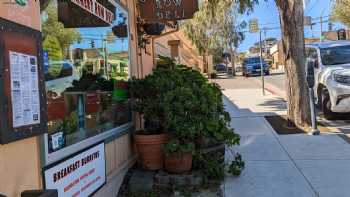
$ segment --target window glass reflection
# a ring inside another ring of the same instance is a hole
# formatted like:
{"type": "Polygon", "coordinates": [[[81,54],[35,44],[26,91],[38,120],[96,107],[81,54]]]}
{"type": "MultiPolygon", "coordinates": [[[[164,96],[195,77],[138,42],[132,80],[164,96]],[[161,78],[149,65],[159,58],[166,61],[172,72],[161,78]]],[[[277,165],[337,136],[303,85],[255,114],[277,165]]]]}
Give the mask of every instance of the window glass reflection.
{"type": "MultiPolygon", "coordinates": [[[[117,127],[130,121],[130,113],[127,96],[127,88],[126,81],[129,76],[129,52],[128,38],[117,38],[112,32],[112,27],[82,28],[70,29],[72,28],[64,28],[63,24],[58,21],[57,2],[52,1],[48,7],[42,12],[43,45],[44,53],[45,76],[47,96],[47,101],[49,137],[49,152],[56,151],[64,147],[100,133],[117,127]]],[[[127,19],[126,15],[120,8],[116,8],[116,18],[113,25],[127,24],[127,19]]]]}

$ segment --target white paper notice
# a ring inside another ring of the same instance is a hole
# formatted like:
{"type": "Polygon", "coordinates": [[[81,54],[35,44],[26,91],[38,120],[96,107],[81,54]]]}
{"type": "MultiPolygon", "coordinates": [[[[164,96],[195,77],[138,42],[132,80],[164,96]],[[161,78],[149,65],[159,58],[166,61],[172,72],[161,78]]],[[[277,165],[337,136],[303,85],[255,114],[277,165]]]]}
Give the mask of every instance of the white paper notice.
{"type": "Polygon", "coordinates": [[[38,68],[37,57],[29,55],[10,51],[10,62],[11,84],[12,103],[13,121],[13,127],[16,128],[29,125],[40,124],[40,103],[38,73],[38,68]]]}

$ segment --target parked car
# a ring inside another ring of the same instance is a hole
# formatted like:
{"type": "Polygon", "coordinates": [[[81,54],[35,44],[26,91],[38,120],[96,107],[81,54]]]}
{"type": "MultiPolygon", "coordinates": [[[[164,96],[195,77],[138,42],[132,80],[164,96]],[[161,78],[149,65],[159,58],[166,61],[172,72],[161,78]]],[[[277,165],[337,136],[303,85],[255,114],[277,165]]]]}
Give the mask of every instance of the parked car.
{"type": "Polygon", "coordinates": [[[218,64],[215,66],[215,70],[218,72],[226,72],[227,70],[226,65],[224,64],[218,64]]]}
{"type": "Polygon", "coordinates": [[[80,78],[80,77],[78,72],[70,62],[66,61],[53,61],[49,63],[49,68],[45,70],[45,78],[46,90],[49,91],[54,92],[58,95],[56,96],[61,96],[62,92],[64,92],[66,88],[71,87],[72,85],[73,80],[76,80],[80,78]]]}
{"type": "Polygon", "coordinates": [[[242,65],[236,65],[235,70],[237,72],[242,72],[243,68],[242,69],[242,65]]]}
{"type": "MultiPolygon", "coordinates": [[[[243,76],[247,77],[252,76],[257,76],[261,75],[261,64],[260,57],[248,57],[250,58],[245,58],[242,65],[243,72],[243,76]]],[[[262,60],[263,68],[264,69],[263,72],[265,75],[270,75],[269,66],[264,60],[262,60]]]]}
{"type": "Polygon", "coordinates": [[[312,61],[315,68],[315,93],[317,105],[323,112],[326,119],[334,119],[338,113],[346,113],[350,112],[350,41],[328,41],[326,42],[314,43],[306,45],[306,53],[307,61],[312,61]]]}

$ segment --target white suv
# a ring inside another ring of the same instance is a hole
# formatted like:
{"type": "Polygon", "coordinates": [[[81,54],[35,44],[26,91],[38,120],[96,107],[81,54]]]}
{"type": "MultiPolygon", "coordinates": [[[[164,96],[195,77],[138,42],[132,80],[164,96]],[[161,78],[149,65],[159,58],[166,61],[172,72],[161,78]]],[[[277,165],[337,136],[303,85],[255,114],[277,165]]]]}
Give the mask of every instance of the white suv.
{"type": "Polygon", "coordinates": [[[306,44],[306,57],[309,59],[314,60],[315,64],[315,93],[318,105],[322,110],[326,119],[334,119],[337,113],[346,113],[350,112],[350,41],[329,41],[325,42],[306,44]]]}

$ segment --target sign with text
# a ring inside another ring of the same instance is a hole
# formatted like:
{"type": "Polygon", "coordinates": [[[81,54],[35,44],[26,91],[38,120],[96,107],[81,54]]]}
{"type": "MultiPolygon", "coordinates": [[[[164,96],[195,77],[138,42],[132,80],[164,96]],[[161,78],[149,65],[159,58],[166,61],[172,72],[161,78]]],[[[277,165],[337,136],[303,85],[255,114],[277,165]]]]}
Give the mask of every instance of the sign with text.
{"type": "Polygon", "coordinates": [[[260,28],[259,30],[259,26],[258,19],[253,19],[249,20],[249,32],[251,33],[255,33],[259,32],[260,28]]]}
{"type": "Polygon", "coordinates": [[[14,128],[17,128],[30,125],[40,124],[40,105],[39,78],[37,58],[36,56],[16,52],[12,51],[9,51],[11,86],[12,113],[13,117],[12,119],[14,128]]]}
{"type": "Polygon", "coordinates": [[[58,163],[52,167],[44,168],[45,189],[58,189],[58,197],[68,197],[66,196],[75,197],[84,197],[89,196],[94,193],[104,185],[106,181],[105,156],[105,146],[103,142],[74,156],[69,159],[62,162],[58,163]]]}
{"type": "Polygon", "coordinates": [[[58,5],[58,9],[59,21],[63,23],[66,28],[90,27],[105,27],[110,26],[113,22],[115,18],[115,8],[112,4],[107,1],[103,1],[105,4],[100,3],[96,0],[67,0],[65,1],[59,1],[58,5]]]}
{"type": "Polygon", "coordinates": [[[198,0],[139,0],[138,3],[141,18],[149,22],[157,22],[174,21],[193,18],[194,13],[198,10],[198,0]]]}
{"type": "Polygon", "coordinates": [[[1,30],[0,31],[0,68],[2,72],[0,76],[0,106],[4,106],[0,112],[0,144],[5,144],[31,137],[41,135],[47,132],[46,109],[46,100],[45,95],[41,93],[45,91],[45,81],[41,78],[44,74],[43,70],[42,47],[42,33],[28,26],[4,19],[0,17],[1,30]]]}

